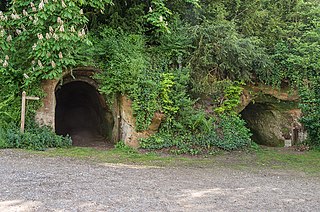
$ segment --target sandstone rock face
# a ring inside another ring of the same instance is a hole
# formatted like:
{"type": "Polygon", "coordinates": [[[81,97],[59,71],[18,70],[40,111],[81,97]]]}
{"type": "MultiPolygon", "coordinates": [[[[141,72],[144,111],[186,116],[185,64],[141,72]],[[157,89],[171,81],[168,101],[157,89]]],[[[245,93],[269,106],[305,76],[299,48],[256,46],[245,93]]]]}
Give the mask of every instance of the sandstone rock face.
{"type": "Polygon", "coordinates": [[[121,134],[120,139],[123,140],[126,145],[136,148],[139,147],[139,139],[144,138],[146,138],[157,132],[158,129],[164,117],[164,115],[160,113],[155,113],[152,122],[146,131],[138,132],[136,130],[136,120],[134,116],[133,117],[132,103],[130,99],[125,96],[121,96],[120,99],[120,111],[121,119],[120,123],[121,127],[120,128],[121,134]]]}
{"type": "Polygon", "coordinates": [[[288,146],[296,144],[305,140],[306,134],[299,120],[302,115],[301,111],[298,107],[298,98],[296,94],[292,94],[290,95],[286,92],[279,90],[272,89],[271,87],[264,86],[262,87],[250,87],[245,89],[241,98],[241,106],[239,110],[248,127],[251,131],[253,135],[252,138],[256,143],[268,146],[284,146],[288,146]]]}
{"type": "Polygon", "coordinates": [[[58,82],[57,80],[46,80],[41,83],[42,88],[46,95],[42,100],[43,106],[40,108],[38,110],[35,118],[37,123],[41,126],[48,126],[52,128],[53,129],[55,129],[55,108],[56,104],[55,93],[55,89],[58,82]]]}
{"type": "Polygon", "coordinates": [[[292,118],[289,113],[282,111],[278,110],[276,106],[270,104],[262,103],[256,103],[254,104],[249,104],[246,109],[244,109],[242,113],[242,118],[246,120],[247,125],[251,130],[253,134],[252,138],[255,142],[263,145],[272,146],[284,146],[285,139],[290,138],[291,128],[292,118]]]}

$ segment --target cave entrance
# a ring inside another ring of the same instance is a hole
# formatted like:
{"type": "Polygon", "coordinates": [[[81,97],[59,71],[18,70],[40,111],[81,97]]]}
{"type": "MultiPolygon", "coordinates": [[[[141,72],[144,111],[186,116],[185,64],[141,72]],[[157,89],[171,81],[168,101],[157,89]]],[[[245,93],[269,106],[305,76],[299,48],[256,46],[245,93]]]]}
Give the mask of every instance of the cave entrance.
{"type": "Polygon", "coordinates": [[[271,146],[268,143],[272,140],[268,134],[267,136],[270,127],[268,121],[268,117],[272,115],[268,106],[269,105],[257,103],[254,103],[256,104],[250,103],[241,113],[242,118],[246,121],[246,125],[250,130],[252,134],[252,140],[261,145],[271,146]]]}
{"type": "Polygon", "coordinates": [[[258,103],[250,103],[241,113],[242,118],[246,121],[247,127],[251,130],[252,136],[252,140],[261,145],[269,146],[274,147],[281,147],[285,146],[286,142],[291,142],[292,127],[293,119],[289,112],[283,109],[283,103],[256,102],[258,103]]]}
{"type": "Polygon", "coordinates": [[[97,146],[106,145],[108,140],[110,140],[113,126],[113,121],[112,114],[106,104],[103,97],[99,93],[95,87],[87,82],[81,81],[72,81],[58,87],[55,92],[56,98],[55,125],[56,133],[60,135],[71,135],[73,145],[80,146],[97,146]]]}

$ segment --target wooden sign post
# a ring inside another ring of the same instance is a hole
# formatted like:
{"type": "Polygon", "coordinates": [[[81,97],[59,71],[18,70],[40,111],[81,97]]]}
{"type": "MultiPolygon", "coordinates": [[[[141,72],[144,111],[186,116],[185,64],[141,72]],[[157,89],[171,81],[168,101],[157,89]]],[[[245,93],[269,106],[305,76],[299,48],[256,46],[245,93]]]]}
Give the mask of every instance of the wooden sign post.
{"type": "Polygon", "coordinates": [[[26,96],[26,92],[24,90],[22,93],[22,99],[21,114],[21,125],[20,129],[21,133],[24,133],[25,123],[26,106],[26,100],[39,100],[40,98],[38,97],[26,96]]]}

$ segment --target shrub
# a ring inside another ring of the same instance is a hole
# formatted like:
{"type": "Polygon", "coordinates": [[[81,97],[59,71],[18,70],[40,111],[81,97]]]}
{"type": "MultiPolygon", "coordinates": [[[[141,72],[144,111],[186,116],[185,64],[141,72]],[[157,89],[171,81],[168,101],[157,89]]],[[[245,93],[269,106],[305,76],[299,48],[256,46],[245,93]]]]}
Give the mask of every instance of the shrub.
{"type": "Polygon", "coordinates": [[[309,81],[309,85],[303,85],[306,87],[300,88],[301,103],[300,106],[303,112],[303,116],[301,120],[307,130],[308,134],[308,144],[311,146],[316,147],[320,147],[320,109],[319,111],[320,105],[320,76],[314,76],[313,81],[309,81]]]}
{"type": "Polygon", "coordinates": [[[204,110],[194,108],[194,102],[189,97],[186,92],[187,80],[176,80],[180,78],[170,78],[165,80],[171,85],[167,87],[168,93],[165,103],[171,104],[177,107],[172,110],[164,110],[166,117],[166,121],[160,127],[159,133],[147,139],[142,139],[141,144],[141,148],[152,150],[161,149],[168,149],[172,152],[179,154],[193,154],[209,153],[218,149],[221,149],[229,151],[238,149],[249,146],[251,142],[250,135],[250,131],[245,127],[245,123],[235,111],[236,108],[240,102],[240,96],[242,91],[241,82],[232,82],[228,83],[223,90],[224,100],[218,108],[217,106],[214,114],[206,112],[204,110]],[[175,95],[170,95],[173,90],[175,95]]]}
{"type": "Polygon", "coordinates": [[[251,136],[249,129],[245,127],[245,122],[237,115],[228,115],[222,114],[224,115],[220,115],[220,121],[218,125],[217,129],[221,130],[221,134],[220,132],[216,141],[213,141],[213,144],[218,147],[225,150],[234,150],[239,149],[245,147],[247,147],[251,142],[250,136],[251,136]]]}
{"type": "Polygon", "coordinates": [[[27,129],[25,133],[21,133],[19,129],[15,127],[5,130],[0,130],[0,148],[18,148],[36,150],[45,150],[46,148],[61,147],[67,147],[71,145],[71,137],[65,137],[57,135],[50,129],[47,127],[35,127],[28,130],[27,129]]]}
{"type": "Polygon", "coordinates": [[[5,139],[6,139],[6,131],[2,128],[0,128],[0,148],[6,148],[7,147],[7,143],[5,139]]]}
{"type": "Polygon", "coordinates": [[[193,154],[191,155],[209,153],[218,149],[230,151],[247,147],[251,144],[250,131],[245,126],[245,122],[237,115],[221,115],[215,120],[211,118],[206,118],[198,113],[194,114],[196,115],[190,117],[190,118],[186,123],[190,124],[192,119],[195,122],[188,128],[180,123],[180,129],[166,131],[162,129],[159,133],[154,135],[149,138],[141,140],[141,148],[151,150],[168,149],[172,152],[178,154],[193,154]],[[198,129],[193,128],[199,124],[197,123],[201,123],[198,129]],[[210,122],[210,127],[208,127],[210,122]]]}

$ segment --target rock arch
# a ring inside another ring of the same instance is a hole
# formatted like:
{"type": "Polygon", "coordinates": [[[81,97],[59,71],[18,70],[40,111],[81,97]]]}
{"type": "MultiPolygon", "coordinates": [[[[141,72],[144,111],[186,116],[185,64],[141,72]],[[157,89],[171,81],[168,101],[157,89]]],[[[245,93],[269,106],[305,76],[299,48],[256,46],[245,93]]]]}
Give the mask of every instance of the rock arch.
{"type": "Polygon", "coordinates": [[[74,145],[84,145],[101,143],[112,138],[112,130],[114,122],[111,111],[105,103],[102,96],[97,92],[96,88],[84,81],[79,80],[75,81],[69,82],[58,88],[55,93],[56,98],[55,121],[55,125],[56,133],[62,135],[71,135],[74,145]]]}
{"type": "Polygon", "coordinates": [[[109,106],[104,96],[99,93],[98,88],[98,83],[92,77],[97,70],[89,68],[79,68],[69,72],[65,72],[61,80],[46,80],[42,82],[42,87],[46,95],[42,101],[44,105],[37,111],[36,120],[40,125],[45,125],[51,127],[57,134],[64,135],[69,134],[72,138],[73,144],[85,146],[96,145],[98,141],[101,143],[107,141],[110,143],[116,143],[119,139],[119,122],[118,118],[119,112],[119,108],[117,100],[113,100],[114,104],[109,106]]]}
{"type": "Polygon", "coordinates": [[[278,89],[274,89],[268,86],[261,86],[257,87],[253,86],[249,86],[244,89],[241,99],[241,105],[239,108],[239,112],[247,124],[247,126],[253,134],[252,139],[259,144],[269,146],[281,146],[279,147],[295,145],[302,142],[306,139],[306,133],[304,130],[302,125],[299,120],[302,115],[301,111],[298,107],[298,96],[294,93],[289,95],[289,91],[278,89]]]}
{"type": "Polygon", "coordinates": [[[42,100],[43,106],[37,110],[35,120],[40,125],[49,126],[59,134],[63,135],[68,134],[77,128],[86,127],[90,128],[83,120],[90,120],[91,124],[95,127],[99,135],[106,137],[110,143],[115,143],[121,140],[131,147],[139,147],[139,138],[145,138],[157,132],[161,122],[164,118],[164,115],[160,113],[155,113],[154,117],[151,124],[146,131],[136,132],[136,120],[133,114],[132,103],[128,97],[123,95],[117,95],[110,101],[106,101],[105,97],[98,92],[99,83],[92,78],[95,72],[100,71],[93,68],[87,67],[81,67],[64,73],[62,79],[52,80],[45,80],[40,84],[46,95],[42,100]],[[71,117],[77,116],[83,113],[87,113],[90,117],[86,116],[81,116],[78,121],[84,125],[73,123],[71,117]],[[94,103],[92,104],[80,102],[82,98],[91,99],[94,103]],[[66,113],[69,117],[67,123],[64,123],[66,113]],[[108,105],[107,102],[112,102],[112,105],[108,105]],[[62,102],[62,105],[58,105],[62,102]]]}

